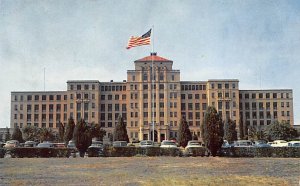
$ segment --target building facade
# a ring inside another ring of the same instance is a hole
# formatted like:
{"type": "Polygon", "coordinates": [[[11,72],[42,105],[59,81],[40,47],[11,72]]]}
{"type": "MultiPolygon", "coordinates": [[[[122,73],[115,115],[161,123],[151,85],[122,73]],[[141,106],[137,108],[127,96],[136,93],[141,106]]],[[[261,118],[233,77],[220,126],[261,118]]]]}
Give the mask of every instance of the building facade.
{"type": "Polygon", "coordinates": [[[22,128],[27,125],[33,125],[39,127],[43,127],[58,128],[59,122],[67,123],[68,118],[74,118],[75,122],[82,118],[89,122],[99,123],[107,132],[109,136],[112,132],[120,114],[127,124],[128,135],[131,140],[138,139],[148,139],[158,141],[177,137],[177,133],[180,121],[180,119],[184,116],[188,122],[192,132],[201,138],[202,134],[200,129],[206,110],[208,106],[214,106],[222,116],[223,120],[229,118],[235,121],[238,127],[241,122],[245,125],[257,127],[269,125],[273,120],[286,120],[293,126],[293,94],[291,89],[265,90],[239,90],[239,81],[236,79],[217,79],[205,81],[181,81],[180,76],[180,70],[173,69],[173,61],[161,57],[153,53],[151,55],[138,60],[134,61],[135,69],[127,71],[127,80],[120,82],[100,82],[96,80],[78,80],[67,81],[67,91],[17,92],[11,92],[11,128],[18,126],[22,128]]]}

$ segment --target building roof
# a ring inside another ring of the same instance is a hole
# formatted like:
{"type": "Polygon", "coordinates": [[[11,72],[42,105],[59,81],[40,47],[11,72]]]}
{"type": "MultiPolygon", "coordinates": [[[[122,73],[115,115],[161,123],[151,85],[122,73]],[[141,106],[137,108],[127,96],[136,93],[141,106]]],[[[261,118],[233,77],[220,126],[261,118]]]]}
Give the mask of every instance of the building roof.
{"type": "Polygon", "coordinates": [[[172,62],[171,60],[158,56],[157,53],[151,53],[151,55],[149,56],[147,56],[141,59],[136,60],[135,62],[152,62],[152,60],[155,62],[172,62]]]}

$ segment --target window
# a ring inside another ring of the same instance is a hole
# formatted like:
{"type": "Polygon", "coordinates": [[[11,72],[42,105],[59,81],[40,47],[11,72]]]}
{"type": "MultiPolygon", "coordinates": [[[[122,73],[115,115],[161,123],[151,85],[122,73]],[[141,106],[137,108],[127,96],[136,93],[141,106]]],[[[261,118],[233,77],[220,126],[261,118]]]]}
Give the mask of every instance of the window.
{"type": "Polygon", "coordinates": [[[255,110],[256,110],[256,103],[254,101],[252,104],[252,109],[255,110]]]}
{"type": "Polygon", "coordinates": [[[188,94],[188,99],[193,99],[193,98],[192,94],[188,94]]]}
{"type": "Polygon", "coordinates": [[[202,103],[202,109],[205,110],[207,109],[207,104],[206,103],[202,103]]]}
{"type": "Polygon", "coordinates": [[[218,89],[222,89],[222,84],[218,84],[218,89]]]}
{"type": "Polygon", "coordinates": [[[105,100],[105,95],[101,95],[101,100],[105,100]]]}
{"type": "Polygon", "coordinates": [[[32,100],[32,96],[30,95],[28,95],[27,98],[28,101],[31,101],[32,100]]]}
{"type": "Polygon", "coordinates": [[[249,99],[249,94],[247,94],[249,93],[245,94],[245,99],[249,99]]]}
{"type": "Polygon", "coordinates": [[[256,99],[256,94],[254,92],[252,95],[252,99],[256,99]]]}
{"type": "Polygon", "coordinates": [[[196,110],[200,110],[200,103],[195,103],[195,108],[196,110]]]}
{"type": "Polygon", "coordinates": [[[146,81],[147,79],[147,73],[144,73],[143,76],[143,80],[146,81]]]}
{"type": "Polygon", "coordinates": [[[193,103],[188,103],[188,110],[193,110],[193,103]]]}
{"type": "Polygon", "coordinates": [[[181,99],[185,99],[185,94],[181,94],[181,99]]]}
{"type": "Polygon", "coordinates": [[[206,94],[202,94],[202,99],[206,99],[206,94]]]}
{"type": "Polygon", "coordinates": [[[164,74],[162,73],[160,73],[160,80],[164,80],[164,74]]]}
{"type": "Polygon", "coordinates": [[[112,100],[112,95],[108,95],[108,100],[112,100]]]}
{"type": "Polygon", "coordinates": [[[266,93],[266,98],[269,99],[270,97],[270,93],[266,93]]]}
{"type": "Polygon", "coordinates": [[[164,88],[164,84],[159,84],[159,89],[163,90],[164,88]]]}
{"type": "Polygon", "coordinates": [[[115,111],[119,111],[120,110],[119,105],[120,104],[115,104],[115,111]]]}
{"type": "Polygon", "coordinates": [[[38,101],[39,99],[39,95],[35,95],[35,101],[38,101]]]}
{"type": "Polygon", "coordinates": [[[259,98],[262,99],[263,97],[263,93],[259,93],[259,98]]]}
{"type": "Polygon", "coordinates": [[[235,89],[236,87],[235,83],[232,84],[232,89],[235,89]]]}
{"type": "Polygon", "coordinates": [[[218,102],[218,109],[222,109],[222,102],[218,102]]]}
{"type": "Polygon", "coordinates": [[[199,94],[195,94],[195,99],[199,99],[200,97],[200,95],[199,94]]]}
{"type": "Polygon", "coordinates": [[[135,76],[133,74],[132,79],[132,81],[135,81],[135,76]]]}
{"type": "Polygon", "coordinates": [[[212,82],[211,87],[211,89],[214,89],[214,84],[212,82]]]}
{"type": "Polygon", "coordinates": [[[277,93],[273,93],[273,98],[276,99],[277,97],[277,93]]]}

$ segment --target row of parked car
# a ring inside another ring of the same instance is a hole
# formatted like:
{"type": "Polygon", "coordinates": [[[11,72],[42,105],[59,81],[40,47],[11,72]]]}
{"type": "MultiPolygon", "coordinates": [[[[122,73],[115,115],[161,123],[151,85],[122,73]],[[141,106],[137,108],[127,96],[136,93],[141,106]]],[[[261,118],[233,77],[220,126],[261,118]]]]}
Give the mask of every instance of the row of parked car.
{"type": "Polygon", "coordinates": [[[8,149],[8,148],[23,147],[30,147],[47,148],[61,148],[65,147],[65,144],[63,143],[54,143],[47,141],[43,141],[45,142],[40,143],[33,141],[27,141],[24,143],[19,143],[19,141],[15,140],[10,140],[5,143],[1,143],[1,147],[8,149]]]}
{"type": "Polygon", "coordinates": [[[242,140],[234,141],[234,143],[230,144],[229,144],[227,140],[224,140],[224,142],[222,146],[223,148],[234,147],[300,147],[300,141],[290,141],[288,142],[284,140],[276,140],[272,142],[269,142],[262,140],[253,141],[249,140],[242,140]]]}

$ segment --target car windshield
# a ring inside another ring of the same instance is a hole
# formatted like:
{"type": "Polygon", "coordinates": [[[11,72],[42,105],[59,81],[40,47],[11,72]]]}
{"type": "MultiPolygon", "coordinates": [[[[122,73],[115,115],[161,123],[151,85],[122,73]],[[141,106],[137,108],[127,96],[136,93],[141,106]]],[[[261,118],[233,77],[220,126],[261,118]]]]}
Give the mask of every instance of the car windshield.
{"type": "Polygon", "coordinates": [[[197,145],[197,146],[201,144],[197,142],[190,142],[190,145],[197,145]]]}
{"type": "Polygon", "coordinates": [[[37,147],[51,147],[51,144],[41,143],[37,145],[39,146],[37,147]]]}
{"type": "Polygon", "coordinates": [[[167,141],[163,142],[163,145],[176,145],[175,142],[170,141],[167,141]]]}
{"type": "Polygon", "coordinates": [[[152,142],[150,141],[143,141],[142,140],[141,145],[152,145],[152,142]]]}

